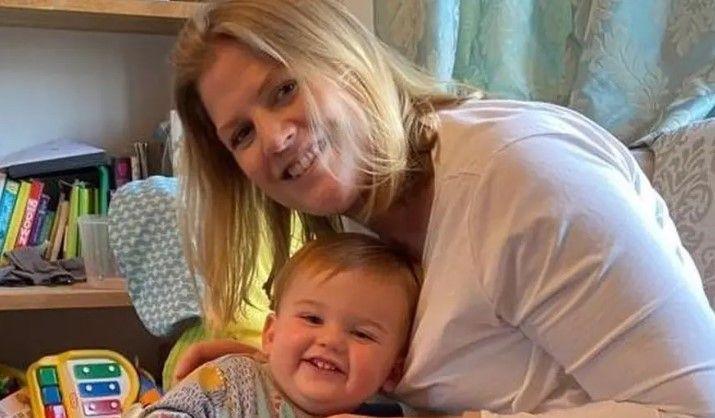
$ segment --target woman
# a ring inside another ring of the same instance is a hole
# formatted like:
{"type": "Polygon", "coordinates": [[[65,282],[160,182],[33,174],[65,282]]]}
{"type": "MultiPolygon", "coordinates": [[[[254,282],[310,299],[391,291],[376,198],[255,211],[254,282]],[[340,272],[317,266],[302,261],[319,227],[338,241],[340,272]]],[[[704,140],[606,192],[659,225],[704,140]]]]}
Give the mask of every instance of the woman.
{"type": "MultiPolygon", "coordinates": [[[[440,86],[388,50],[334,1],[247,0],[221,3],[186,25],[175,51],[177,106],[188,133],[183,152],[184,220],[188,262],[206,280],[208,317],[220,326],[245,302],[261,241],[272,247],[274,269],[288,258],[292,215],[301,218],[307,238],[341,227],[341,215],[368,228],[388,242],[402,247],[423,264],[425,275],[404,376],[394,395],[414,407],[439,413],[489,417],[525,413],[548,417],[588,417],[715,416],[715,318],[703,294],[697,272],[661,200],[624,147],[606,131],[572,111],[548,104],[482,100],[443,93],[440,86]]],[[[201,361],[242,347],[224,341],[197,346],[183,361],[184,372],[201,361]]]]}

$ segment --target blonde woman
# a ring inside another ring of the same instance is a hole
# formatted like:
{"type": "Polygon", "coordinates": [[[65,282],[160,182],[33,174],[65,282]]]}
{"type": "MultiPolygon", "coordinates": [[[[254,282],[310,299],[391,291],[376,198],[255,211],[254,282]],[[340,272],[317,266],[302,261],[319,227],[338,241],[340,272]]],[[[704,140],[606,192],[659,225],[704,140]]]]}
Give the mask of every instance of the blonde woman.
{"type": "MultiPolygon", "coordinates": [[[[183,149],[184,226],[188,262],[207,282],[206,305],[209,319],[218,327],[246,304],[260,243],[272,248],[274,271],[289,257],[291,219],[300,218],[307,238],[342,228],[341,218],[355,221],[421,261],[425,272],[403,378],[393,394],[408,404],[443,415],[573,417],[715,416],[715,319],[699,284],[699,275],[681,242],[663,203],[624,146],[604,130],[576,112],[552,105],[453,95],[384,46],[337,2],[312,0],[247,0],[218,3],[186,25],[175,50],[177,107],[189,133],[183,149]]],[[[205,360],[242,347],[224,340],[197,346],[182,358],[181,374],[205,360]]]]}

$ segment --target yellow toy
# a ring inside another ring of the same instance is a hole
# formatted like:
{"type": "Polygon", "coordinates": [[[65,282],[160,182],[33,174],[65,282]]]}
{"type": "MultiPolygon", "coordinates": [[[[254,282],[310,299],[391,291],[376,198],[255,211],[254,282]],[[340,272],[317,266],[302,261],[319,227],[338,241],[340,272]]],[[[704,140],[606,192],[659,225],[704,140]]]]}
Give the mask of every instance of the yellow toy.
{"type": "Polygon", "coordinates": [[[118,417],[136,400],[139,389],[139,382],[137,374],[132,364],[116,352],[105,350],[74,350],[51,356],[44,357],[30,366],[26,374],[29,394],[34,418],[74,418],[97,417],[118,417]]]}

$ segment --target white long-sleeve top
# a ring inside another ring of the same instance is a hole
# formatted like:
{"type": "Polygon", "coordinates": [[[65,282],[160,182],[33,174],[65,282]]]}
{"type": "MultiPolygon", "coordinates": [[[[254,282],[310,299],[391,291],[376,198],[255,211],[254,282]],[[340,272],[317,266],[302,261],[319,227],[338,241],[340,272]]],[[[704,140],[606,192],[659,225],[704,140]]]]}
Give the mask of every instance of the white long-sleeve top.
{"type": "Polygon", "coordinates": [[[715,416],[715,316],[704,295],[698,272],[681,242],[664,204],[625,147],[611,135],[578,113],[549,104],[508,101],[471,101],[458,108],[440,112],[442,125],[434,154],[435,190],[423,258],[425,279],[418,306],[404,378],[395,394],[411,406],[448,413],[481,410],[484,418],[533,416],[559,418],[715,416]]]}

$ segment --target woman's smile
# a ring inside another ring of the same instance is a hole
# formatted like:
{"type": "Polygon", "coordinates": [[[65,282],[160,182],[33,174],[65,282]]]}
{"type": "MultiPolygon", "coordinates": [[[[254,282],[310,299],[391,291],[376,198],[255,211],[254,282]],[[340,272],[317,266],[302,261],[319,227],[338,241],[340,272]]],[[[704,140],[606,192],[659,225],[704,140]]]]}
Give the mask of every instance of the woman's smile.
{"type": "Polygon", "coordinates": [[[316,215],[344,213],[354,206],[358,200],[361,174],[357,167],[354,155],[344,150],[336,152],[336,146],[355,137],[342,134],[342,124],[354,126],[357,121],[348,121],[342,105],[338,98],[345,95],[328,85],[313,83],[300,84],[283,81],[293,79],[289,72],[274,62],[258,56],[249,49],[234,42],[218,41],[214,45],[216,59],[199,80],[199,91],[206,109],[214,124],[218,138],[232,155],[244,175],[265,194],[282,205],[316,215]],[[312,96],[321,107],[320,124],[330,130],[315,132],[311,125],[305,90],[311,85],[312,96]],[[292,86],[289,92],[283,89],[287,82],[292,86]]]}
{"type": "Polygon", "coordinates": [[[300,178],[309,171],[316,163],[320,163],[319,158],[325,146],[321,146],[317,140],[304,152],[297,157],[295,161],[285,170],[282,177],[285,179],[294,180],[300,178]]]}

